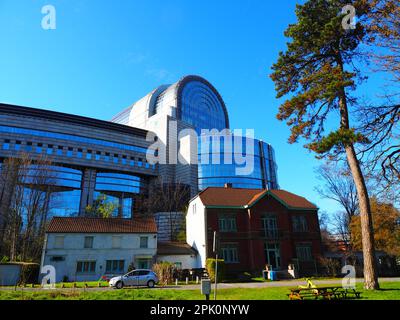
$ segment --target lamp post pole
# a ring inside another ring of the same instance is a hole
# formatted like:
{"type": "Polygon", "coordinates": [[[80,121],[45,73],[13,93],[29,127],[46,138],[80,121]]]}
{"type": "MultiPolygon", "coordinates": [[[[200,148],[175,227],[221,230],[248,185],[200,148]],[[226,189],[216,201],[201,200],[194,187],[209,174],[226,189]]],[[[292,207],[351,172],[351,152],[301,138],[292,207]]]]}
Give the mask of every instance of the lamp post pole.
{"type": "Polygon", "coordinates": [[[217,233],[218,232],[214,231],[213,244],[213,250],[215,254],[215,279],[214,296],[214,300],[216,300],[217,292],[217,285],[218,267],[218,244],[217,233]]]}

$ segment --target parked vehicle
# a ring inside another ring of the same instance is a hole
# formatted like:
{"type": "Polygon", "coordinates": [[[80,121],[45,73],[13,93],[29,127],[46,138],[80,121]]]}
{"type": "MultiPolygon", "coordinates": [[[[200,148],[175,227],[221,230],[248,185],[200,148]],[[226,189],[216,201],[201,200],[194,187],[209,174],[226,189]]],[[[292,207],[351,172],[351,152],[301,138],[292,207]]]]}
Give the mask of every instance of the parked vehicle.
{"type": "Polygon", "coordinates": [[[146,286],[152,289],[159,281],[157,276],[152,270],[144,269],[136,269],[122,276],[115,277],[111,278],[109,282],[109,286],[114,288],[121,289],[125,286],[146,286]]]}

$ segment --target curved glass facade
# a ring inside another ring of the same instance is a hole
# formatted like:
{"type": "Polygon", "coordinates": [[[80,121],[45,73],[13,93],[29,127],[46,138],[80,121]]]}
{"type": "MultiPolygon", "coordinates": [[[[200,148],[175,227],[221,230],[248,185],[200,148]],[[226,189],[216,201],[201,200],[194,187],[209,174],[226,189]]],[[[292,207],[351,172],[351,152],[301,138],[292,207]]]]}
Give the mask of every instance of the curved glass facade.
{"type": "Polygon", "coordinates": [[[106,172],[98,172],[96,176],[96,182],[94,195],[94,199],[102,198],[104,201],[113,203],[116,205],[112,216],[119,217],[130,218],[132,215],[134,207],[135,197],[140,193],[141,183],[140,177],[132,175],[106,172]]]}
{"type": "Polygon", "coordinates": [[[259,140],[245,137],[221,136],[218,144],[212,143],[205,143],[205,137],[199,141],[199,157],[198,174],[199,190],[203,190],[208,187],[222,187],[227,183],[231,183],[232,187],[241,188],[261,188],[278,189],[278,184],[276,174],[276,164],[272,147],[266,143],[259,140]],[[232,151],[226,152],[226,147],[232,151]],[[245,175],[243,171],[248,171],[245,175]],[[248,170],[244,170],[247,166],[248,170]]]}
{"type": "Polygon", "coordinates": [[[181,119],[186,122],[194,126],[200,134],[201,129],[216,129],[221,130],[227,127],[224,108],[217,96],[210,87],[199,81],[190,81],[183,87],[181,98],[181,119]]]}

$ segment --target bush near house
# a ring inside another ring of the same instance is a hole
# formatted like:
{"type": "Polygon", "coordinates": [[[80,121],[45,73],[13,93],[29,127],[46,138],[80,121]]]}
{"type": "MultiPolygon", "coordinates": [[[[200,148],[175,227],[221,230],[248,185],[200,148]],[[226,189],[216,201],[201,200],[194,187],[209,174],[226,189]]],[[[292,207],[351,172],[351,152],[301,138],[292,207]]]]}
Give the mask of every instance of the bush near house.
{"type": "Polygon", "coordinates": [[[22,263],[21,266],[21,271],[19,284],[33,283],[37,283],[38,281],[39,276],[40,272],[40,268],[39,264],[35,263],[22,263]]]}
{"type": "Polygon", "coordinates": [[[225,263],[223,259],[218,259],[218,260],[210,258],[209,257],[206,261],[206,265],[207,271],[211,280],[214,281],[215,281],[215,273],[216,261],[218,264],[218,270],[217,281],[220,282],[226,279],[225,270],[225,263]]]}
{"type": "Polygon", "coordinates": [[[341,274],[341,263],[337,259],[322,257],[323,256],[319,257],[318,261],[322,269],[322,273],[328,276],[335,277],[336,277],[341,274]]]}
{"type": "Polygon", "coordinates": [[[159,284],[161,285],[165,285],[173,283],[173,276],[175,267],[173,263],[167,262],[159,262],[155,264],[154,264],[152,270],[156,273],[158,278],[159,278],[159,284]]]}

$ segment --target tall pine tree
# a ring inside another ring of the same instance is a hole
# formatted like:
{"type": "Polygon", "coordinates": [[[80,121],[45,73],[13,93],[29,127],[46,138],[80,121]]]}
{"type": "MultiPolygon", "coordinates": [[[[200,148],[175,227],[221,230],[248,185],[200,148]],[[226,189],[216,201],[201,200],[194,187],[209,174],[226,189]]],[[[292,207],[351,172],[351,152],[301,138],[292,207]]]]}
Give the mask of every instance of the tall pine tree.
{"type": "MultiPolygon", "coordinates": [[[[359,54],[359,46],[365,35],[364,27],[358,23],[353,30],[349,24],[349,17],[342,13],[342,8],[352,2],[348,0],[309,0],[303,5],[297,5],[296,10],[297,22],[288,26],[284,35],[292,40],[287,44],[286,52],[280,52],[278,60],[272,67],[273,71],[271,77],[275,84],[278,98],[287,97],[286,101],[280,106],[277,118],[286,121],[291,130],[290,143],[294,143],[301,137],[311,141],[305,147],[317,153],[319,157],[336,155],[344,151],[356,186],[360,211],[363,248],[365,289],[379,289],[376,270],[373,231],[369,198],[363,174],[353,146],[357,143],[367,140],[350,125],[349,108],[356,103],[350,93],[355,90],[357,82],[363,79],[354,63],[359,54]],[[340,115],[336,128],[326,133],[327,119],[335,113],[340,115]]],[[[354,0],[352,4],[358,16],[364,16],[369,8],[354,0]]]]}

